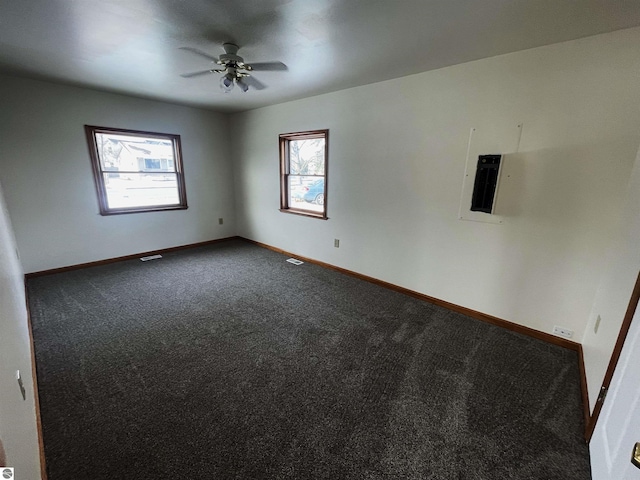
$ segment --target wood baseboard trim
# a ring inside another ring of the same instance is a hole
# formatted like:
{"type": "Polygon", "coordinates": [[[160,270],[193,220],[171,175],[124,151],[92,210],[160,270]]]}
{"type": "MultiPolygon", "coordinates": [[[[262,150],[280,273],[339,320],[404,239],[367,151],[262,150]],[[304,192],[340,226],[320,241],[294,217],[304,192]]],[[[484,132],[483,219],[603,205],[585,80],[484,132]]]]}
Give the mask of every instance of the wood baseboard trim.
{"type": "Polygon", "coordinates": [[[589,442],[589,431],[592,419],[591,416],[587,380],[583,349],[581,344],[579,344],[578,353],[581,393],[583,411],[585,440],[589,442]]]}
{"type": "Polygon", "coordinates": [[[40,466],[41,474],[41,480],[47,480],[47,474],[43,435],[39,399],[39,395],[36,366],[35,349],[33,337],[33,332],[27,285],[25,277],[25,296],[27,320],[29,338],[31,362],[32,384],[35,406],[36,425],[39,449],[40,466]]]}
{"type": "MultiPolygon", "coordinates": [[[[92,267],[139,258],[144,256],[167,253],[175,251],[214,244],[231,240],[239,239],[282,254],[298,258],[304,261],[311,263],[402,293],[488,323],[495,325],[556,345],[573,350],[580,353],[582,348],[579,343],[568,340],[487,314],[458,305],[412,290],[372,277],[324,262],[292,253],[279,248],[240,236],[232,236],[223,238],[133,254],[124,256],[29,273],[25,274],[25,279],[92,267]]],[[[581,358],[581,368],[584,369],[582,357],[581,358]]]]}
{"type": "Polygon", "coordinates": [[[330,269],[389,289],[448,309],[479,320],[556,345],[578,352],[580,351],[581,347],[579,343],[568,340],[537,330],[524,326],[487,314],[458,305],[384,281],[330,264],[307,257],[301,256],[257,241],[242,237],[238,237],[248,242],[270,250],[330,269]]]}
{"type": "Polygon", "coordinates": [[[208,245],[241,238],[237,236],[231,236],[217,239],[194,243],[139,253],[118,257],[106,259],[90,262],[34,272],[25,274],[26,279],[65,272],[98,266],[107,264],[135,259],[146,256],[158,254],[164,254],[176,251],[208,245]]]}

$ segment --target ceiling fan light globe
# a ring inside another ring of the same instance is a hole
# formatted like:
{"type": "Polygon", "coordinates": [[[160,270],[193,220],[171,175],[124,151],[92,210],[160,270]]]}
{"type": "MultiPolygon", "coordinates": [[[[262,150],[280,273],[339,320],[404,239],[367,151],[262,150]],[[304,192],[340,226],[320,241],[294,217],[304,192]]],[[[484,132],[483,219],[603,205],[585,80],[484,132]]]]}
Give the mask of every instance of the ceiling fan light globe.
{"type": "Polygon", "coordinates": [[[228,74],[222,76],[220,82],[220,86],[222,90],[226,93],[228,93],[233,90],[234,86],[234,79],[232,75],[228,74]]]}
{"type": "Polygon", "coordinates": [[[242,91],[246,93],[249,89],[249,85],[246,84],[242,78],[240,78],[237,80],[237,84],[242,91]]]}

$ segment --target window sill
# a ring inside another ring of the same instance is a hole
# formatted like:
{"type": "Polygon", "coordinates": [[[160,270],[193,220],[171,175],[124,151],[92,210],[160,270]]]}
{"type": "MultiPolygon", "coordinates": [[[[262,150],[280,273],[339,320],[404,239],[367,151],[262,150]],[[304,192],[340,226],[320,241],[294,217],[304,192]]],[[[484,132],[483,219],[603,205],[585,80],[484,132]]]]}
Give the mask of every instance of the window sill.
{"type": "Polygon", "coordinates": [[[288,208],[290,209],[280,208],[280,212],[310,217],[325,220],[329,220],[325,213],[321,213],[304,210],[294,209],[288,208]]]}
{"type": "Polygon", "coordinates": [[[102,210],[100,211],[100,215],[105,216],[138,213],[153,212],[175,210],[184,210],[188,209],[188,205],[171,205],[169,206],[157,206],[143,207],[139,208],[137,207],[116,209],[102,210]]]}

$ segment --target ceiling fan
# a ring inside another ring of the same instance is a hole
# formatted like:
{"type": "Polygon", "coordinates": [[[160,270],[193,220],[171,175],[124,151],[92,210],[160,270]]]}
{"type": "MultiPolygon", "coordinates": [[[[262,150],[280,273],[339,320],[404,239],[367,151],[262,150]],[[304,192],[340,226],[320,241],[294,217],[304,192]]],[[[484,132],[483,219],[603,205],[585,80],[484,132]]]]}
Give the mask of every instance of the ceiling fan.
{"type": "Polygon", "coordinates": [[[230,92],[236,84],[243,92],[247,92],[250,86],[259,91],[267,87],[248,72],[257,71],[287,71],[287,66],[281,62],[261,62],[249,64],[245,63],[243,58],[236,54],[239,48],[236,44],[230,43],[224,43],[223,46],[225,53],[218,58],[196,48],[190,47],[179,47],[182,49],[193,53],[202,57],[206,58],[220,67],[180,75],[185,78],[190,78],[213,73],[224,73],[220,80],[221,89],[226,93],[230,92]]]}

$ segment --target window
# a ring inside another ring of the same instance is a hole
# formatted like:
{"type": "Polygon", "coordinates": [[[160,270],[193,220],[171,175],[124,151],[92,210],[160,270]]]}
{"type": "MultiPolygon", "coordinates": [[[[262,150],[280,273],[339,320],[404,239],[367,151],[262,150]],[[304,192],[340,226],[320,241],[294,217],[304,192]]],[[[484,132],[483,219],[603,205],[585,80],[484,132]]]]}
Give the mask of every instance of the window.
{"type": "Polygon", "coordinates": [[[326,219],[328,139],[328,130],[317,130],[313,131],[284,134],[279,135],[280,149],[281,197],[281,211],[326,219]]]}
{"type": "Polygon", "coordinates": [[[98,197],[100,213],[104,215],[179,209],[187,209],[187,202],[181,156],[180,135],[174,135],[91,126],[86,125],[85,130],[89,147],[98,197]]]}

